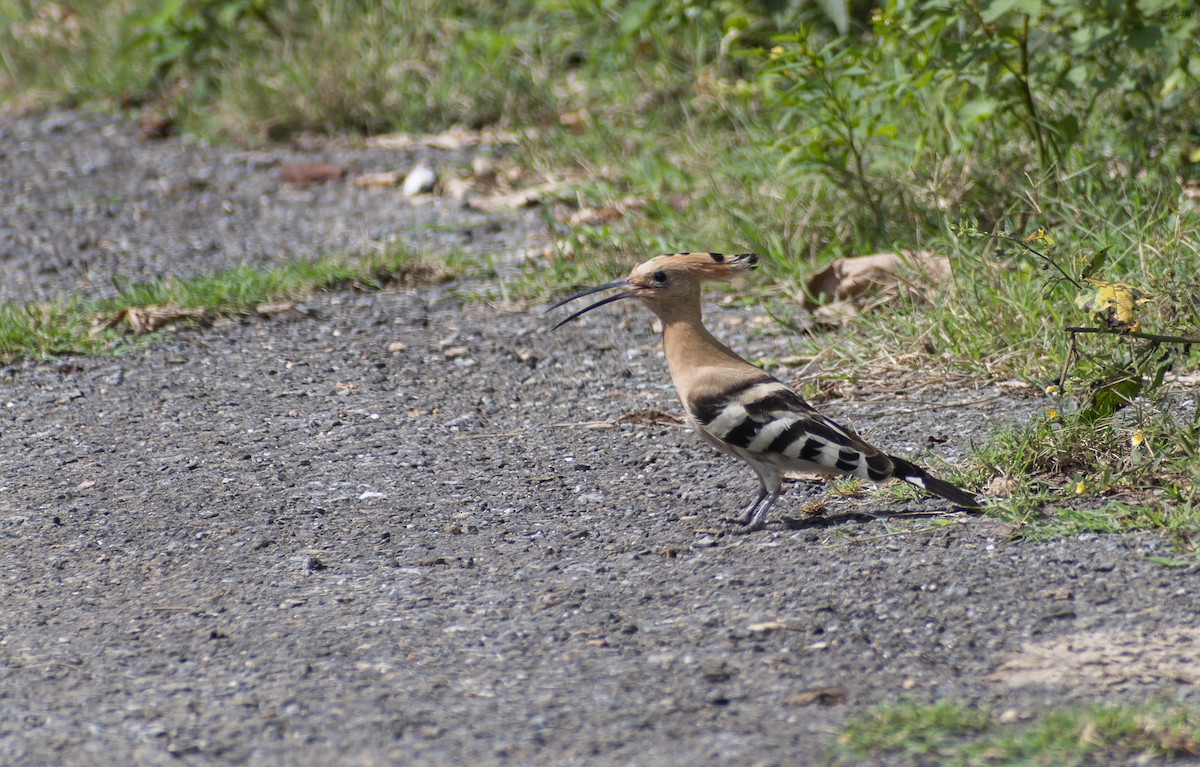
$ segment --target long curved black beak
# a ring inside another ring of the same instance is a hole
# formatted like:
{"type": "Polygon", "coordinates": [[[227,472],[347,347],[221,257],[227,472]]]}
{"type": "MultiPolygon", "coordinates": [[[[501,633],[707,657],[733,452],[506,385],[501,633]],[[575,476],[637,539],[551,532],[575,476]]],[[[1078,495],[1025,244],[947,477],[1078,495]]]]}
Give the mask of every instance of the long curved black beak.
{"type": "MultiPolygon", "coordinates": [[[[547,313],[579,298],[610,289],[621,288],[633,288],[632,284],[627,280],[623,279],[584,290],[561,301],[546,309],[547,313]]],[[[594,309],[615,301],[637,295],[634,290],[629,289],[591,304],[569,316],[555,325],[551,330],[555,330],[565,324],[594,309]]]]}

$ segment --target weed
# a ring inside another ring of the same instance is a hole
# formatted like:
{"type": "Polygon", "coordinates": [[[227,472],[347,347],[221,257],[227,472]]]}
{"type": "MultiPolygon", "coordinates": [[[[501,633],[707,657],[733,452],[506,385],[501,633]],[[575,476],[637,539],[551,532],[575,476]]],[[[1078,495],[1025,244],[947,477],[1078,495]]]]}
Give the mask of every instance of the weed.
{"type": "Polygon", "coordinates": [[[1044,712],[1025,722],[1005,723],[984,708],[942,701],[931,704],[908,703],[880,705],[850,720],[838,738],[833,757],[837,764],[858,764],[864,758],[890,755],[954,765],[1017,764],[1078,765],[1090,763],[1099,757],[1134,757],[1193,756],[1200,753],[1200,713],[1190,707],[1155,705],[1102,705],[1044,712]]]}
{"type": "Polygon", "coordinates": [[[397,284],[420,284],[444,280],[450,273],[446,267],[422,261],[406,250],[395,248],[351,259],[329,257],[312,261],[283,262],[267,268],[242,267],[184,278],[167,278],[135,283],[118,282],[116,295],[101,300],[32,304],[0,303],[0,359],[6,363],[24,356],[37,359],[70,354],[92,355],[123,351],[136,342],[115,328],[111,318],[133,308],[164,307],[205,310],[200,314],[179,312],[180,317],[195,319],[246,314],[263,304],[301,297],[322,290],[355,288],[373,291],[397,284]]]}

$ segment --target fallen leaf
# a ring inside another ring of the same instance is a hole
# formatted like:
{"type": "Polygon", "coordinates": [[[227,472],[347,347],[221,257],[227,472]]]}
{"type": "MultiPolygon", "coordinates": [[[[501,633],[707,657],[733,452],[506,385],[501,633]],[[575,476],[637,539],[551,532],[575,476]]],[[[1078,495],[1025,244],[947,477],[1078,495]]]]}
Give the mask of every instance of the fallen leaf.
{"type": "Polygon", "coordinates": [[[886,291],[890,294],[898,294],[901,286],[907,287],[911,295],[922,296],[924,292],[916,288],[911,279],[905,279],[900,273],[906,269],[915,272],[914,276],[930,284],[937,284],[947,279],[951,274],[950,259],[927,252],[905,251],[901,253],[881,253],[862,257],[838,259],[809,278],[805,291],[796,297],[806,309],[813,311],[825,303],[858,300],[886,291]]]}
{"type": "Polygon", "coordinates": [[[388,171],[384,172],[366,173],[355,177],[352,182],[355,187],[362,188],[382,188],[395,186],[401,183],[404,179],[406,174],[402,171],[388,171]]]}
{"type": "Polygon", "coordinates": [[[205,317],[206,312],[205,308],[185,308],[174,306],[160,306],[152,305],[144,307],[127,307],[109,315],[97,318],[93,324],[93,333],[127,323],[134,334],[146,334],[181,321],[199,321],[205,317]]]}
{"type": "Polygon", "coordinates": [[[825,327],[839,327],[847,325],[862,312],[857,304],[850,301],[836,301],[829,304],[817,307],[813,312],[813,319],[818,326],[825,327]]]}
{"type": "Polygon", "coordinates": [[[643,208],[646,203],[645,199],[629,196],[607,206],[595,207],[584,207],[574,212],[567,220],[568,226],[578,226],[584,224],[594,224],[607,223],[618,220],[633,211],[643,208]]]}
{"type": "Polygon", "coordinates": [[[515,191],[468,199],[467,207],[484,212],[496,212],[501,210],[526,207],[541,203],[545,197],[564,186],[562,182],[549,182],[544,184],[515,191]]]}
{"type": "Polygon", "coordinates": [[[475,181],[470,178],[464,178],[456,177],[445,180],[442,186],[442,190],[445,196],[455,200],[463,200],[475,187],[475,181]]]}
{"type": "Polygon", "coordinates": [[[137,141],[141,142],[152,140],[163,139],[171,135],[174,123],[173,118],[156,115],[146,115],[140,120],[137,141]]]}
{"type": "Polygon", "coordinates": [[[991,480],[986,487],[985,494],[994,498],[1001,498],[1010,497],[1019,484],[1016,478],[1008,476],[998,475],[991,480]]]}
{"type": "Polygon", "coordinates": [[[283,302],[281,303],[270,303],[258,305],[255,310],[258,314],[273,320],[284,321],[292,321],[302,319],[310,316],[311,312],[298,308],[292,302],[283,302]]]}
{"type": "Polygon", "coordinates": [[[1108,327],[1119,330],[1137,332],[1140,328],[1136,316],[1138,307],[1152,300],[1148,298],[1137,288],[1127,283],[1121,282],[1112,283],[1092,278],[1084,278],[1091,287],[1082,289],[1075,299],[1075,304],[1105,323],[1108,327]]]}
{"type": "Polygon", "coordinates": [[[520,133],[488,128],[476,131],[457,125],[437,134],[414,135],[406,133],[395,133],[380,135],[368,139],[367,145],[372,148],[395,150],[405,150],[418,147],[452,150],[470,146],[487,145],[514,144],[519,143],[522,139],[536,135],[533,131],[527,130],[520,133]]]}
{"type": "Polygon", "coordinates": [[[322,163],[309,163],[299,164],[283,163],[280,167],[279,178],[282,183],[297,186],[305,186],[329,181],[340,180],[346,173],[346,167],[322,163]]]}
{"type": "Polygon", "coordinates": [[[847,702],[848,696],[844,689],[836,687],[826,687],[807,690],[785,697],[781,703],[786,706],[802,707],[817,704],[824,706],[840,705],[847,702]]]}

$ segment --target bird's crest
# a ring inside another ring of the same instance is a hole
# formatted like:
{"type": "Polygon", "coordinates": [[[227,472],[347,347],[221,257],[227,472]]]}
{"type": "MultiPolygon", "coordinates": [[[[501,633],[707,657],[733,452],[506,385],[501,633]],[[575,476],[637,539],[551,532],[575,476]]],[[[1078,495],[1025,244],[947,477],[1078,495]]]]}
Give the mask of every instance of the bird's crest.
{"type": "Polygon", "coordinates": [[[651,275],[660,270],[687,274],[706,281],[711,280],[727,281],[746,271],[757,268],[758,255],[749,253],[730,255],[707,252],[686,252],[658,256],[636,267],[631,275],[631,281],[642,275],[651,275]]]}

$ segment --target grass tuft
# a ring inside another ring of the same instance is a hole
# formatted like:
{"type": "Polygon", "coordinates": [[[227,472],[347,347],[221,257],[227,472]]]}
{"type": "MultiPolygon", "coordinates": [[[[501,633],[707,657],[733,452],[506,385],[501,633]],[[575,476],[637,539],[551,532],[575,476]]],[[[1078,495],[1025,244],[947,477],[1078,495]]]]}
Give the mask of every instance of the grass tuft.
{"type": "Polygon", "coordinates": [[[880,705],[851,720],[839,735],[833,759],[838,764],[860,764],[864,759],[897,756],[923,762],[960,765],[1033,764],[1066,767],[1092,763],[1096,758],[1200,756],[1200,712],[1190,707],[1156,705],[1104,705],[1044,712],[1025,722],[1004,723],[989,710],[948,701],[930,704],[906,703],[880,705]]]}
{"type": "Polygon", "coordinates": [[[123,351],[135,342],[117,326],[130,310],[164,306],[178,309],[171,321],[175,326],[252,313],[260,305],[300,298],[324,290],[345,289],[380,290],[388,287],[438,283],[449,279],[453,272],[445,265],[426,262],[399,247],[355,258],[324,258],[311,261],[282,262],[268,267],[245,266],[186,278],[173,277],[141,282],[118,282],[115,296],[98,300],[32,304],[0,303],[0,360],[6,364],[20,358],[42,359],[64,355],[93,355],[123,351]],[[188,314],[187,309],[203,310],[188,314]]]}

